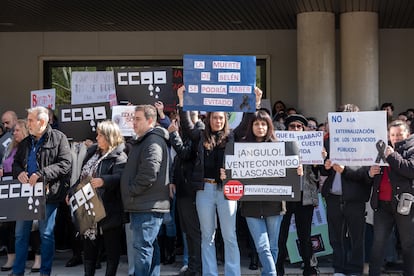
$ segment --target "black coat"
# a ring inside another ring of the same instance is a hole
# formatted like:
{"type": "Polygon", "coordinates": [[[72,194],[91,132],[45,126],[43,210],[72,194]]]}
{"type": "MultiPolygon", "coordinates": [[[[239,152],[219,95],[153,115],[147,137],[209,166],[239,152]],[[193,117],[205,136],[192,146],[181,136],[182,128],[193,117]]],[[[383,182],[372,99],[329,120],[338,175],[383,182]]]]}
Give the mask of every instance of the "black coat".
{"type": "MultiPolygon", "coordinates": [[[[127,160],[127,156],[124,151],[125,145],[121,144],[106,156],[99,164],[96,171],[96,178],[102,178],[104,182],[103,186],[97,189],[97,192],[100,196],[103,202],[104,208],[105,206],[106,217],[99,222],[98,226],[104,230],[119,226],[123,223],[123,207],[120,189],[120,179],[127,160]]],[[[83,166],[95,154],[98,149],[97,145],[92,145],[88,150],[85,158],[83,162],[83,166]]]]}
{"type": "MultiPolygon", "coordinates": [[[[369,166],[346,166],[341,176],[342,186],[342,201],[348,201],[367,202],[370,198],[372,183],[372,179],[368,176],[369,166]]],[[[335,172],[332,168],[328,170],[324,170],[324,166],[321,166],[321,174],[327,176],[327,178],[324,183],[321,191],[322,195],[326,198],[332,195],[330,192],[332,188],[332,186],[335,176],[335,172]]],[[[329,153],[329,140],[325,140],[325,147],[329,153]]]]}
{"type": "MultiPolygon", "coordinates": [[[[388,163],[390,167],[389,178],[391,183],[392,191],[392,200],[395,205],[398,203],[395,196],[405,192],[409,193],[414,194],[414,135],[412,135],[407,139],[395,144],[395,151],[386,158],[388,163]]],[[[371,201],[371,205],[374,210],[376,210],[378,205],[378,200],[379,188],[382,176],[383,168],[381,170],[381,174],[375,175],[374,180],[373,191],[371,201]]]]}
{"type": "MultiPolygon", "coordinates": [[[[41,177],[38,181],[43,181],[47,187],[46,197],[47,203],[57,203],[63,200],[65,197],[70,184],[71,169],[72,156],[71,158],[70,147],[67,138],[63,133],[48,126],[44,135],[45,139],[43,143],[40,147],[37,153],[37,164],[41,177]]],[[[27,136],[19,145],[14,159],[13,168],[13,177],[17,179],[18,175],[22,172],[26,171],[28,158],[28,154],[30,150],[33,137],[27,136]]]]}

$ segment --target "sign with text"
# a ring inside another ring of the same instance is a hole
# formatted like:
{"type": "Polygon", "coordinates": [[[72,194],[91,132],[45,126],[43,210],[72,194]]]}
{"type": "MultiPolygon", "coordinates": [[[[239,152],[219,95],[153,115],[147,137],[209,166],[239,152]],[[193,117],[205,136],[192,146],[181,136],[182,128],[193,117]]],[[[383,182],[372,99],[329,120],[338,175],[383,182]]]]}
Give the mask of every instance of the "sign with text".
{"type": "Polygon", "coordinates": [[[387,145],[387,128],[386,111],[367,111],[363,112],[334,112],[328,114],[329,129],[330,141],[329,158],[334,163],[347,166],[370,166],[376,164],[382,166],[387,165],[384,153],[387,145]]]}
{"type": "MultiPolygon", "coordinates": [[[[311,233],[311,239],[313,252],[317,257],[332,254],[333,250],[330,244],[328,231],[328,227],[326,213],[326,208],[322,198],[321,194],[318,194],[319,204],[318,206],[314,208],[312,220],[311,233]]],[[[295,221],[295,217],[293,214],[291,220],[288,239],[286,244],[289,256],[290,262],[294,263],[302,261],[300,254],[299,245],[299,239],[298,239],[295,221]]]]}
{"type": "Polygon", "coordinates": [[[57,89],[53,88],[52,89],[48,89],[38,90],[31,91],[31,101],[30,99],[31,104],[31,108],[38,106],[42,106],[47,108],[51,108],[53,111],[55,108],[56,94],[56,90],[57,89]]]}
{"type": "Polygon", "coordinates": [[[324,164],[324,159],[322,155],[323,147],[323,131],[278,131],[280,130],[274,132],[278,141],[296,141],[299,147],[301,164],[324,164]]]}
{"type": "Polygon", "coordinates": [[[69,140],[77,141],[78,142],[83,141],[87,139],[95,140],[96,136],[96,127],[99,122],[110,118],[110,110],[109,103],[93,103],[95,104],[73,105],[64,105],[60,106],[59,111],[59,127],[62,132],[65,133],[69,140]]]}
{"type": "Polygon", "coordinates": [[[13,135],[10,131],[6,131],[4,135],[0,137],[0,157],[3,158],[3,156],[5,153],[9,145],[12,141],[13,135]]]}
{"type": "Polygon", "coordinates": [[[254,90],[256,82],[256,56],[225,56],[203,55],[184,55],[184,83],[186,87],[186,93],[184,99],[183,110],[216,111],[223,111],[254,112],[256,109],[256,102],[254,90]]]}
{"type": "Polygon", "coordinates": [[[300,201],[300,178],[297,174],[296,168],[299,166],[299,149],[296,142],[271,142],[267,143],[230,143],[226,146],[225,157],[225,165],[227,180],[224,186],[231,181],[238,180],[243,187],[235,185],[228,187],[230,196],[240,195],[240,200],[253,201],[269,201],[274,200],[279,201],[283,200],[290,201],[300,201]]]}
{"type": "MultiPolygon", "coordinates": [[[[130,103],[134,105],[147,104],[153,104],[158,101],[162,101],[166,107],[171,107],[176,101],[176,95],[173,90],[173,72],[172,68],[164,67],[151,67],[149,68],[140,68],[120,69],[114,71],[115,77],[115,84],[118,102],[121,104],[125,104],[130,103]]],[[[178,70],[176,74],[181,74],[178,70]]]]}
{"type": "Polygon", "coordinates": [[[125,137],[130,137],[134,135],[133,120],[135,112],[135,106],[131,105],[121,105],[117,106],[113,106],[112,109],[112,121],[116,123],[119,127],[122,135],[125,137]]]}
{"type": "Polygon", "coordinates": [[[43,182],[39,182],[32,186],[29,183],[23,184],[16,180],[8,180],[6,181],[0,181],[0,221],[32,220],[44,219],[45,215],[45,207],[46,201],[43,182]]]}
{"type": "Polygon", "coordinates": [[[72,72],[71,81],[71,104],[82,104],[93,103],[110,102],[110,106],[116,104],[116,97],[114,77],[114,73],[111,71],[95,71],[93,72],[72,72]]]}

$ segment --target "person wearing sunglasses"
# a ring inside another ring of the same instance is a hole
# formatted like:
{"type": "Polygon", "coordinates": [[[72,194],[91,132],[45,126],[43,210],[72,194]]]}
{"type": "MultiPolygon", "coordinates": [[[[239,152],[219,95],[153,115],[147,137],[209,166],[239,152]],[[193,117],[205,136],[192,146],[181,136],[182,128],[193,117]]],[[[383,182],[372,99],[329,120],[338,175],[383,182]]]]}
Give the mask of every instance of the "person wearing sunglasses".
{"type": "MultiPolygon", "coordinates": [[[[311,227],[314,207],[318,205],[319,175],[318,169],[316,166],[308,165],[302,165],[303,174],[301,182],[302,182],[301,200],[297,202],[286,202],[286,213],[283,217],[281,224],[278,243],[279,251],[276,265],[277,275],[285,275],[284,262],[288,253],[286,245],[288,238],[290,224],[292,215],[295,214],[295,221],[300,248],[299,251],[303,260],[304,266],[303,276],[318,275],[317,267],[311,265],[311,260],[313,253],[311,239],[311,227]]],[[[285,121],[286,129],[289,131],[304,131],[308,124],[308,120],[303,116],[299,114],[290,114],[285,121]]]]}

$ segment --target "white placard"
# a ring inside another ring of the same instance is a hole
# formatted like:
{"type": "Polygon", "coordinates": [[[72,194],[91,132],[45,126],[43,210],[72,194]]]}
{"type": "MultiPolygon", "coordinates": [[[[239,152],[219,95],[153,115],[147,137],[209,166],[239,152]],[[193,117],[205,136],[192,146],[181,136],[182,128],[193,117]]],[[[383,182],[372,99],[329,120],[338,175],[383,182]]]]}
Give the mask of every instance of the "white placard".
{"type": "Polygon", "coordinates": [[[51,108],[53,110],[55,109],[56,95],[56,90],[57,89],[53,88],[52,89],[48,89],[38,90],[31,91],[31,99],[30,97],[31,108],[38,106],[42,106],[47,108],[51,108]]]}
{"type": "Polygon", "coordinates": [[[71,83],[71,104],[84,104],[93,103],[110,102],[111,107],[116,101],[116,93],[115,88],[114,73],[111,71],[98,71],[96,72],[72,72],[71,83]]]}
{"type": "Polygon", "coordinates": [[[324,159],[322,155],[323,147],[323,131],[274,131],[278,141],[296,141],[298,144],[300,152],[300,158],[302,164],[324,164],[324,159]]]}
{"type": "Polygon", "coordinates": [[[234,143],[234,155],[226,155],[225,164],[225,169],[231,170],[231,178],[234,179],[260,178],[279,177],[286,177],[286,168],[297,168],[299,165],[299,156],[295,155],[285,156],[285,142],[276,142],[272,143],[268,143],[234,143]]]}
{"type": "Polygon", "coordinates": [[[376,164],[383,166],[387,164],[384,156],[384,152],[387,145],[387,124],[385,111],[367,111],[363,112],[336,112],[328,114],[330,145],[330,160],[334,163],[347,166],[370,166],[376,164]]]}
{"type": "Polygon", "coordinates": [[[112,121],[114,121],[119,127],[122,135],[126,137],[129,137],[134,135],[133,123],[133,119],[135,111],[135,106],[131,105],[125,106],[127,105],[121,105],[119,106],[113,106],[112,109],[112,121]]]}

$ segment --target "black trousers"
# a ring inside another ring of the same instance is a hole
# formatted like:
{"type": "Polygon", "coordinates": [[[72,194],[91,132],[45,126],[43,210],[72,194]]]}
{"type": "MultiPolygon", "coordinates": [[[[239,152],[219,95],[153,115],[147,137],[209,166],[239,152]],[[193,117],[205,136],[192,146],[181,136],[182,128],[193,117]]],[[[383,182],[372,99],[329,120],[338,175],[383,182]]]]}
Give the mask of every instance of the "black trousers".
{"type": "Polygon", "coordinates": [[[384,262],[384,257],[386,249],[386,244],[395,225],[397,227],[401,242],[403,262],[403,276],[410,276],[414,274],[414,210],[413,206],[409,215],[404,215],[398,214],[396,204],[380,200],[378,203],[378,209],[374,214],[374,237],[369,270],[369,276],[379,276],[381,273],[381,268],[384,262]]]}
{"type": "Polygon", "coordinates": [[[15,252],[15,228],[16,222],[14,221],[11,221],[7,222],[3,222],[0,227],[0,237],[1,245],[3,245],[7,247],[7,253],[10,254],[14,254],[15,252]]]}
{"type": "Polygon", "coordinates": [[[355,202],[351,201],[345,202],[341,202],[341,196],[331,195],[326,198],[327,210],[327,218],[330,243],[333,249],[333,265],[335,273],[352,274],[363,274],[365,233],[365,202],[355,202]]]}
{"type": "Polygon", "coordinates": [[[198,216],[195,203],[195,197],[177,197],[177,208],[181,229],[186,235],[187,242],[188,248],[189,262],[188,267],[188,271],[194,273],[198,272],[201,273],[201,234],[198,216]]]}
{"type": "Polygon", "coordinates": [[[286,213],[283,217],[281,224],[278,243],[279,250],[277,262],[278,266],[282,266],[288,254],[286,245],[288,238],[290,224],[292,215],[295,214],[295,221],[299,243],[299,252],[303,260],[304,266],[304,275],[316,274],[311,268],[310,261],[313,253],[312,249],[311,236],[311,229],[314,206],[312,205],[303,206],[301,202],[286,202],[286,213]]]}
{"type": "Polygon", "coordinates": [[[86,238],[83,240],[84,256],[84,260],[85,276],[91,276],[95,275],[95,266],[98,258],[100,246],[103,242],[103,247],[105,248],[106,258],[107,264],[105,276],[116,276],[117,268],[119,263],[121,247],[122,225],[109,229],[103,231],[103,234],[98,235],[95,240],[91,240],[86,238]]]}

